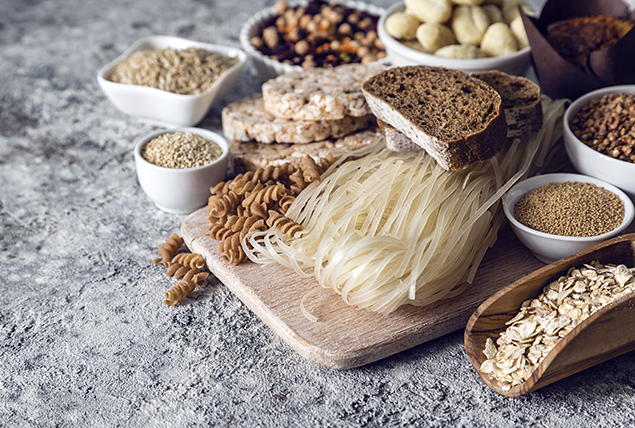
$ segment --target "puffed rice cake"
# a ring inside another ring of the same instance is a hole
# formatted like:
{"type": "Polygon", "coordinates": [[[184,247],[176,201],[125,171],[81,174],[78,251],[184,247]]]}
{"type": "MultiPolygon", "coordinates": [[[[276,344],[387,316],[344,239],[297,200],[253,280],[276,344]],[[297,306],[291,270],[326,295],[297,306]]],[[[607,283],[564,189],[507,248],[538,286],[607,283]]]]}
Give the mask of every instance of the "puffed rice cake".
{"type": "Polygon", "coordinates": [[[371,115],[357,116],[346,116],[342,119],[330,120],[294,120],[278,118],[265,109],[265,105],[261,94],[254,95],[232,102],[222,110],[222,122],[223,132],[228,139],[246,142],[252,141],[265,144],[274,143],[293,143],[298,144],[322,141],[328,138],[339,138],[361,129],[367,128],[375,118],[371,115]]]}
{"type": "Polygon", "coordinates": [[[375,126],[373,128],[356,132],[339,139],[330,139],[319,142],[303,144],[266,144],[251,142],[230,141],[229,146],[231,155],[230,160],[230,173],[234,175],[251,171],[271,165],[276,166],[289,161],[297,167],[306,153],[315,158],[324,157],[329,153],[336,156],[361,148],[381,137],[381,133],[375,126]]]}
{"type": "Polygon", "coordinates": [[[348,116],[364,116],[372,113],[361,90],[361,85],[363,81],[387,67],[380,64],[350,64],[328,69],[319,68],[284,74],[266,82],[261,86],[266,110],[280,118],[299,120],[325,120],[342,119],[348,116]]]}

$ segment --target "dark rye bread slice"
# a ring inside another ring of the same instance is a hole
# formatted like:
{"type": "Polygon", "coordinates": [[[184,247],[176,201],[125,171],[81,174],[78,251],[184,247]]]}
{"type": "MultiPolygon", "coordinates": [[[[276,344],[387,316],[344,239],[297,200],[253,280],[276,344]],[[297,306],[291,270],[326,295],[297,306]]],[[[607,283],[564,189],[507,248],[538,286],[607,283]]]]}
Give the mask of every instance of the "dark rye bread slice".
{"type": "Polygon", "coordinates": [[[490,86],[484,82],[463,72],[447,68],[420,66],[395,67],[382,71],[366,80],[362,86],[367,103],[377,118],[402,132],[437,160],[440,166],[447,170],[457,170],[488,159],[497,154],[505,146],[507,129],[500,95],[490,86]]]}
{"type": "Polygon", "coordinates": [[[529,79],[519,76],[515,76],[499,71],[493,70],[484,72],[472,73],[472,76],[479,78],[494,88],[500,95],[502,99],[502,104],[508,128],[507,137],[517,137],[527,133],[537,132],[542,126],[543,120],[543,116],[540,87],[529,79]]]}
{"type": "MultiPolygon", "coordinates": [[[[484,72],[472,73],[472,75],[484,81],[494,88],[501,95],[503,108],[507,125],[507,138],[519,137],[524,134],[536,132],[542,127],[543,116],[540,87],[529,79],[523,77],[511,75],[500,71],[493,70],[484,72]]],[[[378,125],[382,132],[387,148],[394,151],[403,152],[424,150],[403,133],[385,122],[378,120],[378,125]]]]}

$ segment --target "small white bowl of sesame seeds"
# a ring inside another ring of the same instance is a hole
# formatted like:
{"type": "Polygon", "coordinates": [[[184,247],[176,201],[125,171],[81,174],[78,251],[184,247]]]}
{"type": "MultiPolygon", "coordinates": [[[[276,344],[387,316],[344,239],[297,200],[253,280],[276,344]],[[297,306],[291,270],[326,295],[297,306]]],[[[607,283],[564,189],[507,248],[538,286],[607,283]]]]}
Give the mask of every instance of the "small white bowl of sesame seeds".
{"type": "Polygon", "coordinates": [[[143,191],[158,208],[165,212],[179,214],[188,214],[206,205],[210,194],[210,188],[226,178],[229,150],[227,140],[217,133],[205,129],[188,127],[153,132],[138,139],[135,145],[134,152],[135,163],[138,180],[143,191]]]}
{"type": "Polygon", "coordinates": [[[546,263],[551,263],[626,232],[635,215],[635,209],[632,202],[626,194],[616,187],[596,178],[578,174],[559,173],[540,175],[518,182],[507,192],[503,200],[503,209],[512,229],[521,242],[540,260],[546,263]]]}

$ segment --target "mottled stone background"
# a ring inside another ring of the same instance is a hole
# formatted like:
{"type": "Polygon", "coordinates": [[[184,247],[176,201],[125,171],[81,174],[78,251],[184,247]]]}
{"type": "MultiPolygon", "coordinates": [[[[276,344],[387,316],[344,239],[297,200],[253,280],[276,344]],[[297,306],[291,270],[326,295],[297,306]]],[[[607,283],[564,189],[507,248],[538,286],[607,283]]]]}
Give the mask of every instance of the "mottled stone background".
{"type": "MultiPolygon", "coordinates": [[[[238,46],[239,27],[254,12],[274,1],[183,0],[179,1],[3,0],[0,4],[0,268],[0,426],[74,427],[83,426],[295,426],[310,427],[367,426],[610,427],[635,425],[635,354],[624,355],[520,399],[505,399],[487,389],[467,360],[461,330],[371,365],[347,371],[332,371],[303,360],[219,282],[197,292],[185,304],[170,308],[161,304],[163,291],[171,285],[162,268],[152,265],[156,249],[169,234],[178,231],[184,216],[166,214],[156,209],[140,190],[135,174],[132,149],[136,138],[157,128],[119,113],[102,94],[95,80],[97,70],[142,36],[159,34],[176,35],[201,41],[238,46]]],[[[211,111],[199,126],[220,131],[220,110],[226,102],[258,91],[259,80],[249,67],[225,102],[211,111]]],[[[379,6],[389,6],[393,0],[377,0],[379,6]]]]}

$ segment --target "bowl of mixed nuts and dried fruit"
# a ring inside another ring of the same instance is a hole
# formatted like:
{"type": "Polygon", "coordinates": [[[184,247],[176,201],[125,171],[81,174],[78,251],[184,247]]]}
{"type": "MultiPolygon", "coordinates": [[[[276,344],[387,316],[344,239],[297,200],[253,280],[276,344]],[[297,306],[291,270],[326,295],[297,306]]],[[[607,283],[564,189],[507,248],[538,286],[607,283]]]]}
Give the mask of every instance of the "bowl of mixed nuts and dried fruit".
{"type": "Polygon", "coordinates": [[[262,79],[266,80],[282,74],[317,67],[335,67],[339,65],[351,63],[368,63],[383,60],[386,55],[384,48],[377,34],[377,22],[385,10],[370,4],[347,0],[328,2],[323,0],[295,1],[278,0],[274,6],[263,10],[254,15],[243,25],[239,36],[242,49],[248,54],[262,79]]]}
{"type": "Polygon", "coordinates": [[[214,103],[219,101],[230,89],[238,78],[247,60],[247,55],[239,49],[226,46],[202,43],[171,36],[148,36],[137,41],[114,60],[100,69],[97,76],[98,83],[110,101],[123,113],[165,126],[193,126],[202,119],[214,103]]]}
{"type": "Polygon", "coordinates": [[[519,5],[529,13],[529,7],[520,0],[508,0],[496,2],[436,0],[406,0],[389,7],[378,23],[378,35],[386,49],[389,61],[395,66],[416,65],[423,65],[452,68],[467,72],[478,72],[492,70],[499,70],[510,74],[521,75],[527,71],[531,56],[529,44],[519,10],[519,5]]]}
{"type": "Polygon", "coordinates": [[[566,111],[564,117],[564,142],[569,157],[576,170],[583,174],[595,177],[614,185],[622,190],[635,200],[635,84],[607,87],[593,91],[575,100],[566,111]]]}
{"type": "Polygon", "coordinates": [[[557,173],[534,176],[517,183],[506,193],[503,204],[503,210],[516,236],[539,260],[549,263],[571,255],[625,232],[633,220],[635,213],[635,209],[632,202],[626,194],[616,187],[599,179],[581,174],[557,173]]]}
{"type": "Polygon", "coordinates": [[[135,145],[134,152],[135,164],[138,180],[143,191],[158,208],[169,213],[188,214],[207,204],[210,194],[210,188],[224,180],[227,173],[229,150],[227,140],[217,133],[199,128],[185,127],[154,132],[139,138],[135,145]]]}

